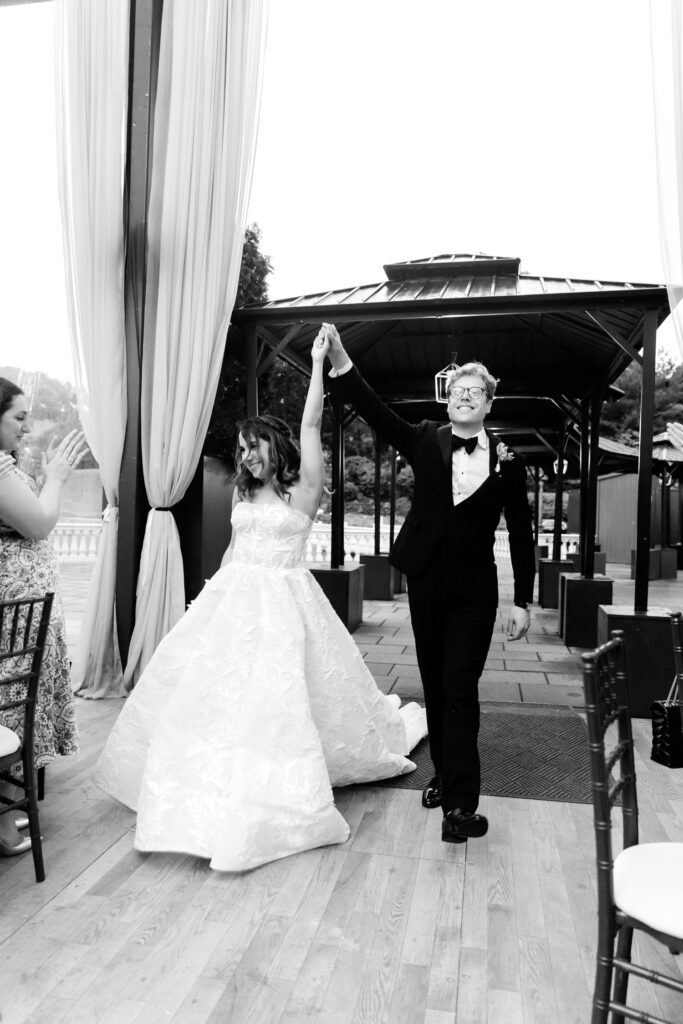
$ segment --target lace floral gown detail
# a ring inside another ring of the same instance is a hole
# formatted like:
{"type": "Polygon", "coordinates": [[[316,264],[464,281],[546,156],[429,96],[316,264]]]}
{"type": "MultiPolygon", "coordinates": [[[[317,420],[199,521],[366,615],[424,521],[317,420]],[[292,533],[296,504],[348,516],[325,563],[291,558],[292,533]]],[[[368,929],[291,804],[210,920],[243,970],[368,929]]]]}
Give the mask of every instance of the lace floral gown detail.
{"type": "Polygon", "coordinates": [[[332,787],[390,777],[415,769],[406,756],[426,731],[425,711],[414,703],[399,709],[400,701],[380,693],[354,642],[311,574],[300,564],[312,520],[285,504],[244,504],[237,505],[231,517],[236,536],[232,561],[213,576],[179,623],[163,640],[123,709],[98,764],[95,781],[110,794],[138,812],[135,846],[140,850],[185,852],[208,858],[217,870],[242,870],[304,850],[346,840],[349,827],[334,806],[332,787]]]}
{"type": "MultiPolygon", "coordinates": [[[[57,560],[49,540],[31,540],[23,537],[0,519],[0,601],[16,600],[29,597],[39,597],[52,590],[55,594],[42,664],[35,720],[34,746],[36,767],[46,767],[56,756],[76,753],[79,749],[77,720],[72,689],[63,615],[59,593],[57,560]]],[[[21,736],[23,725],[23,708],[0,713],[0,724],[17,731],[21,736]]],[[[4,687],[0,697],[4,701],[20,695],[21,688],[4,687]]],[[[31,478],[15,467],[14,472],[37,494],[37,488],[31,478]]]]}

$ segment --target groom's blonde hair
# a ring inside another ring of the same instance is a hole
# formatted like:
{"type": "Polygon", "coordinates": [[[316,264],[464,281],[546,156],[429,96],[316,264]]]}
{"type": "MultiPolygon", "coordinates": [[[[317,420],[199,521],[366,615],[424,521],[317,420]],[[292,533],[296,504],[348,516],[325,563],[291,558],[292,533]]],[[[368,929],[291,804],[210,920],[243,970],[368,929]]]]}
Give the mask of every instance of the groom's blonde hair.
{"type": "Polygon", "coordinates": [[[446,393],[450,395],[451,390],[461,377],[473,375],[480,377],[484,385],[487,397],[490,402],[494,397],[498,381],[490,372],[484,364],[478,361],[471,361],[456,368],[448,375],[446,393]]]}

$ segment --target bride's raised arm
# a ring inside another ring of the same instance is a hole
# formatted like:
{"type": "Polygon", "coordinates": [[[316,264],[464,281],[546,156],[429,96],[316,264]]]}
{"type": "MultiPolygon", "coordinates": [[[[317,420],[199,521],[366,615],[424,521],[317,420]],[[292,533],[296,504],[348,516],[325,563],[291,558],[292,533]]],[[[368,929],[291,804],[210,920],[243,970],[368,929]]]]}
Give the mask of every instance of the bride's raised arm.
{"type": "Polygon", "coordinates": [[[324,484],[324,462],[320,435],[323,409],[323,367],[325,358],[329,348],[329,342],[325,328],[321,328],[313,343],[311,354],[312,364],[310,383],[302,416],[300,432],[301,465],[300,476],[293,503],[301,510],[313,518],[318,508],[324,484]]]}

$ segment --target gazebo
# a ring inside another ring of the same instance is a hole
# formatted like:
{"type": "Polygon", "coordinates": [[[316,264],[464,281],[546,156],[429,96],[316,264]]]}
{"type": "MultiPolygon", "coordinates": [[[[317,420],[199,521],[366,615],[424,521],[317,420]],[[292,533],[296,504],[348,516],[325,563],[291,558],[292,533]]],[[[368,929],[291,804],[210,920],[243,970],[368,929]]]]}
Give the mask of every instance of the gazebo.
{"type": "MultiPolygon", "coordinates": [[[[561,490],[564,459],[573,455],[569,433],[579,431],[581,593],[576,613],[605,603],[605,587],[595,588],[594,557],[600,411],[616,379],[634,359],[643,367],[638,488],[636,578],[633,614],[648,617],[648,576],[656,329],[670,313],[666,289],[663,285],[548,276],[520,271],[520,259],[479,254],[448,254],[385,265],[386,281],[251,305],[234,311],[233,322],[244,329],[248,364],[248,410],[255,413],[258,406],[258,377],[278,355],[307,373],[308,350],[321,321],[335,322],[341,330],[348,353],[377,393],[409,420],[444,417],[435,397],[434,374],[450,363],[481,359],[501,379],[487,426],[522,453],[530,466],[552,475],[555,462],[561,490]]],[[[332,543],[331,570],[343,567],[343,472],[344,426],[355,413],[338,405],[334,412],[332,543]]]]}

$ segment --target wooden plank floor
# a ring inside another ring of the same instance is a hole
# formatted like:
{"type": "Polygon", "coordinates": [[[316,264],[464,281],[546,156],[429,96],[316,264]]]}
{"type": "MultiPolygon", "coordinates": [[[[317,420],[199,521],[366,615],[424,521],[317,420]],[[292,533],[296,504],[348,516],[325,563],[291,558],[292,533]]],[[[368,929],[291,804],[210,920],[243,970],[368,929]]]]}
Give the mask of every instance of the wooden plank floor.
{"type": "MultiPolygon", "coordinates": [[[[48,790],[41,812],[47,880],[36,885],[30,857],[0,858],[0,1019],[3,1024],[206,1024],[453,1024],[588,1024],[597,926],[592,815],[589,805],[485,797],[481,804],[491,823],[487,837],[458,847],[440,843],[440,812],[423,810],[418,791],[365,787],[337,791],[338,805],[352,828],[347,843],[301,854],[241,875],[215,873],[205,861],[178,855],[142,855],[133,850],[134,815],[99,792],[90,781],[92,767],[121,705],[119,701],[78,702],[83,747],[78,757],[61,759],[48,772],[48,790]]],[[[683,840],[683,772],[669,771],[649,761],[649,722],[635,722],[642,841],[683,840]]],[[[409,647],[401,602],[372,605],[359,645],[399,638],[409,647]]],[[[634,981],[633,989],[645,1011],[683,1021],[683,998],[634,981]]],[[[640,944],[641,955],[650,965],[680,973],[675,960],[652,943],[640,944]]]]}

